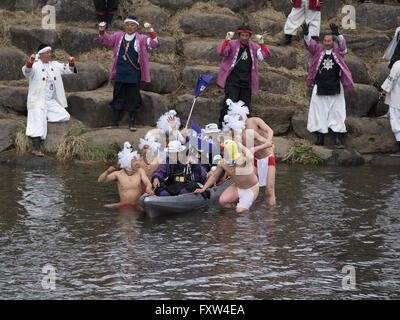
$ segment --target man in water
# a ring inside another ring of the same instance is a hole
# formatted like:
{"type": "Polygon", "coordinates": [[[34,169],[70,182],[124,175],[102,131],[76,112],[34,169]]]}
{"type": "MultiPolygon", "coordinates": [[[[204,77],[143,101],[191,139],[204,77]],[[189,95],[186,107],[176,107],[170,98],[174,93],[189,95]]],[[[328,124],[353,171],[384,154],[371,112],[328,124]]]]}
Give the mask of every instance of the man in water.
{"type": "Polygon", "coordinates": [[[253,130],[257,135],[258,139],[254,139],[254,146],[257,147],[267,142],[270,147],[260,149],[254,153],[254,163],[259,181],[260,187],[266,187],[265,192],[268,200],[268,204],[272,206],[276,204],[275,187],[276,164],[273,152],[273,144],[272,140],[274,132],[261,118],[255,117],[248,118],[247,116],[249,112],[247,107],[240,101],[236,103],[230,102],[226,103],[229,104],[228,115],[235,117],[238,116],[240,121],[244,121],[245,125],[245,131],[243,131],[243,143],[246,144],[246,132],[251,133],[253,130]],[[260,139],[261,137],[265,139],[260,139]]]}
{"type": "Polygon", "coordinates": [[[220,206],[224,208],[232,208],[231,203],[238,201],[236,208],[236,213],[241,213],[247,211],[251,206],[258,196],[259,192],[259,187],[258,180],[253,167],[254,158],[252,152],[242,145],[240,136],[236,136],[235,141],[231,140],[224,141],[224,159],[220,160],[216,169],[201,189],[195,190],[195,193],[202,193],[215,184],[217,178],[225,171],[231,177],[234,182],[234,184],[227,188],[221,195],[219,199],[220,206]],[[239,152],[239,147],[241,148],[242,152],[239,152]]]}
{"type": "Polygon", "coordinates": [[[123,150],[118,155],[118,164],[121,169],[117,171],[112,165],[98,177],[98,183],[108,183],[113,181],[117,181],[118,190],[121,202],[112,204],[105,205],[105,207],[112,208],[134,207],[138,207],[138,201],[142,193],[142,184],[146,185],[146,192],[151,195],[153,195],[151,184],[144,170],[136,166],[136,162],[139,158],[138,152],[132,152],[132,147],[129,142],[125,142],[123,150]]]}
{"type": "Polygon", "coordinates": [[[143,154],[141,158],[136,162],[136,166],[143,169],[150,181],[154,172],[159,166],[162,162],[162,158],[159,155],[159,151],[161,145],[158,141],[158,137],[150,134],[146,134],[145,139],[140,138],[139,148],[143,154]]]}

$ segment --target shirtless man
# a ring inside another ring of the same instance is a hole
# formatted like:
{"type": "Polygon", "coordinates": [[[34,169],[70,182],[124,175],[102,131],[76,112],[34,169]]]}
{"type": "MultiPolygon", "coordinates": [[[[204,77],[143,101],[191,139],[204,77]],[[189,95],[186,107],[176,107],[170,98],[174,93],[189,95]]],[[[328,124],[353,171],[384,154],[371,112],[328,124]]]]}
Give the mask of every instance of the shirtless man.
{"type": "MultiPolygon", "coordinates": [[[[254,154],[254,163],[259,181],[260,187],[266,186],[266,195],[268,200],[268,204],[272,206],[276,204],[275,187],[276,164],[273,152],[273,144],[272,140],[274,132],[262,119],[257,117],[247,118],[248,108],[240,101],[234,104],[231,100],[226,102],[229,104],[228,115],[232,117],[238,117],[239,120],[245,120],[245,130],[242,137],[245,137],[245,133],[254,130],[255,133],[254,146],[258,146],[261,144],[265,143],[265,140],[255,138],[261,136],[272,146],[267,148],[262,148],[254,154]]],[[[242,142],[246,144],[246,140],[242,142]]]]}
{"type": "MultiPolygon", "coordinates": [[[[150,181],[153,173],[163,161],[163,158],[158,157],[160,145],[161,144],[153,139],[140,139],[139,149],[141,149],[143,155],[140,159],[136,161],[136,165],[138,168],[142,168],[145,172],[150,181]]],[[[135,159],[132,160],[135,161],[135,159]]]]}
{"type": "Polygon", "coordinates": [[[113,181],[117,181],[118,190],[120,198],[120,203],[111,204],[105,205],[105,207],[112,208],[134,207],[138,207],[138,201],[142,193],[142,187],[141,189],[142,182],[146,187],[146,192],[152,195],[154,195],[151,184],[144,170],[136,165],[137,157],[135,160],[135,153],[128,151],[132,148],[127,141],[124,145],[124,149],[119,154],[119,158],[118,165],[122,168],[117,171],[112,165],[98,177],[98,183],[108,183],[113,181]]]}
{"type": "MultiPolygon", "coordinates": [[[[247,211],[251,206],[258,196],[259,190],[258,180],[252,165],[254,160],[252,152],[240,143],[241,138],[237,136],[234,141],[230,140],[225,141],[224,146],[224,159],[220,160],[216,169],[201,189],[196,189],[194,193],[202,193],[210,187],[214,185],[217,177],[221,175],[223,171],[227,172],[234,182],[234,184],[227,188],[222,194],[219,199],[220,206],[224,208],[231,208],[231,203],[238,201],[236,208],[236,213],[241,213],[247,211]],[[242,149],[242,153],[238,152],[238,147],[242,149]]],[[[256,146],[255,151],[258,151],[256,146]]]]}

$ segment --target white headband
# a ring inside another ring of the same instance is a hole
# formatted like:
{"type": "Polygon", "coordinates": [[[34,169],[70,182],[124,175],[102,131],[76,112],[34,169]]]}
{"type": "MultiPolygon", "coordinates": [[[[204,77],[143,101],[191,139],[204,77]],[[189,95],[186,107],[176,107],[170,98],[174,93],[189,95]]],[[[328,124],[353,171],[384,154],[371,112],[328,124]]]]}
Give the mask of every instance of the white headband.
{"type": "Polygon", "coordinates": [[[48,46],[44,48],[39,51],[38,52],[35,57],[35,60],[39,60],[40,58],[40,54],[41,54],[50,50],[51,50],[53,49],[49,46],[48,46]]]}
{"type": "Polygon", "coordinates": [[[132,22],[138,25],[139,26],[140,25],[139,22],[136,21],[136,20],[128,18],[127,17],[124,21],[124,25],[125,24],[128,22],[132,22]]]}

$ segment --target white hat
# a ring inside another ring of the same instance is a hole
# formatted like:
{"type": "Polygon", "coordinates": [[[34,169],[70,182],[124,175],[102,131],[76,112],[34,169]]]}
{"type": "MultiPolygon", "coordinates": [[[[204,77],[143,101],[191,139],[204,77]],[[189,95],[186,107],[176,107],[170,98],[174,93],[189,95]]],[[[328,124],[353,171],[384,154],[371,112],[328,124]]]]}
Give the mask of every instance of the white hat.
{"type": "Polygon", "coordinates": [[[181,128],[180,127],[180,118],[175,116],[177,115],[177,112],[175,110],[170,110],[162,115],[158,120],[157,123],[157,128],[161,130],[167,135],[168,135],[171,133],[172,129],[169,124],[168,122],[168,118],[172,116],[173,117],[175,117],[177,125],[177,129],[181,128]]]}
{"type": "Polygon", "coordinates": [[[178,153],[183,151],[187,148],[185,146],[181,144],[178,140],[173,140],[175,141],[170,141],[167,148],[164,149],[165,152],[172,153],[178,153]]]}
{"type": "Polygon", "coordinates": [[[240,134],[245,128],[245,121],[243,120],[239,120],[239,115],[232,116],[228,115],[225,115],[224,120],[224,129],[227,130],[231,129],[239,133],[240,134]]]}
{"type": "Polygon", "coordinates": [[[132,172],[134,171],[131,166],[131,162],[134,157],[138,160],[140,159],[140,156],[137,151],[132,151],[132,147],[130,143],[125,141],[123,149],[118,153],[118,162],[121,168],[132,172]]]}
{"type": "Polygon", "coordinates": [[[157,155],[161,145],[158,141],[158,136],[155,136],[146,134],[146,135],[145,139],[140,138],[140,140],[139,149],[141,150],[147,145],[152,149],[153,155],[157,155]]]}
{"type": "Polygon", "coordinates": [[[233,102],[229,104],[228,113],[228,115],[233,116],[241,116],[243,120],[246,120],[249,113],[249,110],[247,106],[245,106],[245,102],[244,102],[240,100],[238,102],[234,103],[233,102]]]}
{"type": "Polygon", "coordinates": [[[218,133],[222,130],[219,129],[217,124],[215,123],[210,123],[205,126],[205,130],[204,130],[206,134],[213,133],[218,133]]]}

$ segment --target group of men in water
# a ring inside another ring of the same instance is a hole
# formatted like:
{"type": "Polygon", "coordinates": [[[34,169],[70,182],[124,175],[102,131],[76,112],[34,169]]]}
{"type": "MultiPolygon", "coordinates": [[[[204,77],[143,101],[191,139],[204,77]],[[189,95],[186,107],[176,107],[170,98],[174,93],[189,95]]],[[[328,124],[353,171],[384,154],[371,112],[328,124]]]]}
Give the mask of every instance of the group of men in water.
{"type": "MultiPolygon", "coordinates": [[[[258,67],[256,62],[269,58],[272,54],[265,44],[262,35],[254,35],[255,42],[251,41],[254,32],[247,24],[237,28],[237,39],[232,39],[236,33],[229,31],[217,50],[222,59],[217,81],[218,86],[225,89],[225,97],[220,111],[219,124],[209,124],[205,129],[213,146],[211,151],[189,145],[192,130],[184,129],[180,131],[180,120],[173,110],[161,116],[154,132],[149,132],[141,142],[142,156],[132,150],[127,142],[119,155],[119,171],[110,166],[99,178],[99,182],[118,181],[121,202],[117,205],[136,205],[138,199],[143,192],[160,196],[170,196],[188,193],[199,193],[207,195],[207,188],[229,177],[235,182],[220,197],[221,206],[226,207],[238,199],[237,212],[248,210],[258,195],[260,186],[265,186],[268,204],[275,205],[275,163],[272,146],[273,131],[261,118],[248,117],[251,111],[251,95],[259,89],[258,67]],[[193,154],[193,150],[201,154],[208,153],[206,164],[193,154]]],[[[320,12],[323,1],[313,0],[294,0],[292,10],[285,27],[286,38],[280,44],[286,46],[301,25],[303,31],[305,48],[313,55],[306,86],[313,89],[310,104],[307,129],[317,135],[316,145],[324,145],[324,136],[330,128],[334,133],[334,142],[337,147],[342,148],[341,135],[346,132],[346,107],[344,91],[354,89],[354,84],[351,73],[344,60],[344,56],[347,52],[346,41],[336,24],[330,24],[331,32],[323,36],[322,45],[317,43],[320,30],[320,12]]],[[[148,51],[160,47],[160,42],[151,24],[143,23],[148,35],[139,34],[138,29],[140,25],[135,15],[124,19],[125,32],[106,33],[107,22],[100,22],[97,42],[113,49],[114,54],[110,77],[114,84],[113,97],[111,104],[113,115],[109,128],[117,128],[123,112],[129,112],[129,130],[135,131],[136,112],[141,109],[140,82],[151,82],[148,51]]],[[[69,115],[61,75],[78,72],[72,56],[66,65],[51,60],[52,48],[44,43],[21,70],[29,79],[27,135],[32,138],[35,156],[44,156],[40,149],[40,141],[46,138],[48,121],[69,121],[69,115]]],[[[386,59],[390,60],[390,75],[382,86],[381,98],[390,106],[390,120],[396,139],[400,147],[400,70],[400,29],[399,27],[392,42],[385,55],[386,59]]]]}

